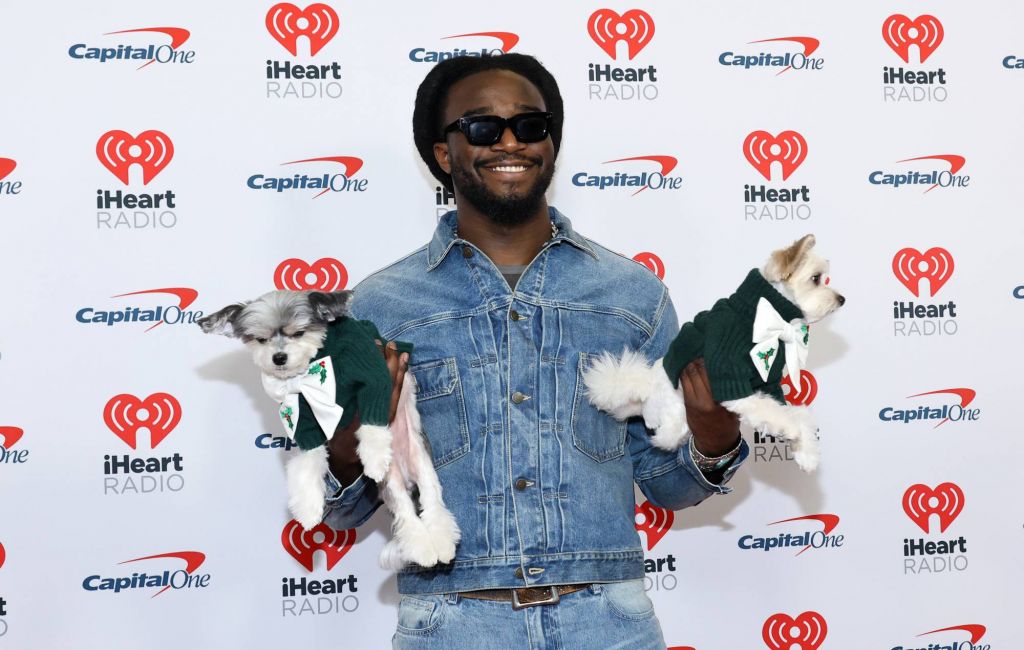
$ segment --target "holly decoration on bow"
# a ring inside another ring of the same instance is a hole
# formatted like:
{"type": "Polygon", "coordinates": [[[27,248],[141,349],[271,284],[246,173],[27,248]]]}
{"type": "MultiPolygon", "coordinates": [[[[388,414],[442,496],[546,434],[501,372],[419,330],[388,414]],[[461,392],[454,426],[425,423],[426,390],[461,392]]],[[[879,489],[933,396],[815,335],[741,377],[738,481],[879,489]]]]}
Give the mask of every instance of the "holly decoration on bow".
{"type": "Polygon", "coordinates": [[[308,368],[308,375],[319,375],[320,383],[322,385],[326,382],[327,376],[326,362],[322,360],[314,363],[308,368]]]}
{"type": "Polygon", "coordinates": [[[765,371],[770,370],[771,364],[770,360],[774,355],[777,349],[771,348],[766,351],[762,353],[757,353],[758,358],[761,359],[765,366],[765,371]]]}
{"type": "Polygon", "coordinates": [[[293,409],[288,406],[283,406],[279,412],[280,416],[290,430],[294,430],[294,424],[292,418],[293,413],[293,409]]]}

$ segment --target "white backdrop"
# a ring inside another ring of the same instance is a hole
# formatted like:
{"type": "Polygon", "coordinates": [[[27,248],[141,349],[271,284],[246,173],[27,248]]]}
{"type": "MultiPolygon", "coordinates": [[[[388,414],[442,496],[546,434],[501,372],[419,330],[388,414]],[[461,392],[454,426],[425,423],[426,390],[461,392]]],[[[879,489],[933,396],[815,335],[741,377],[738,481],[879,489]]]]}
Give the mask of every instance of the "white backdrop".
{"type": "Polygon", "coordinates": [[[557,77],[566,103],[565,134],[550,202],[570,217],[578,231],[662,271],[683,321],[730,290],[773,249],[811,231],[832,263],[832,283],[849,299],[843,311],[813,331],[810,361],[824,454],[820,472],[806,476],[784,458],[787,449],[746,434],[753,456],[732,482],[735,492],[674,515],[642,509],[637,521],[652,560],[648,581],[669,645],[707,650],[762,648],[1020,648],[1022,505],[1016,495],[1021,426],[1012,423],[1024,304],[1019,202],[1024,94],[1023,6],[1012,2],[870,2],[841,7],[809,2],[554,3],[525,0],[514,5],[328,2],[338,28],[313,57],[303,36],[294,56],[265,24],[273,2],[14,4],[0,18],[3,99],[0,126],[0,269],[6,306],[0,310],[0,648],[245,648],[342,643],[351,648],[385,648],[394,628],[395,578],[375,566],[389,520],[383,511],[327,554],[285,549],[284,458],[274,413],[245,352],[233,341],[201,336],[191,319],[274,287],[275,276],[298,289],[310,264],[327,289],[349,285],[429,239],[439,210],[436,187],[414,152],[410,125],[414,94],[433,52],[505,48],[538,56],[557,77]],[[649,38],[619,43],[615,59],[588,32],[588,19],[599,9],[654,31],[649,38]],[[578,186],[574,177],[667,173],[660,189],[578,186]],[[341,191],[253,189],[266,179],[291,177],[333,175],[341,191]],[[160,208],[98,208],[98,192],[161,196],[160,208]],[[267,67],[315,64],[325,79],[267,79],[267,67]],[[869,178],[942,172],[942,186],[873,184],[869,178]],[[588,73],[606,68],[646,70],[642,82],[589,82],[588,73]],[[746,186],[794,190],[795,202],[744,201],[746,186]],[[882,419],[921,407],[951,409],[957,421],[882,419]],[[935,318],[894,318],[894,303],[947,306],[935,318]],[[763,54],[796,57],[797,67],[722,64],[763,54]],[[750,548],[785,535],[809,535],[816,547],[750,548]],[[883,83],[885,67],[907,70],[931,84],[883,83]],[[781,163],[769,161],[773,136],[803,152],[781,163]],[[114,58],[123,44],[175,62],[114,58]],[[283,589],[304,580],[330,595],[285,595],[283,589]],[[766,154],[745,156],[743,143],[756,132],[766,154]],[[133,141],[157,158],[129,166],[133,141]],[[126,456],[142,471],[103,473],[126,456]],[[905,540],[935,554],[904,557],[905,540]],[[794,619],[819,633],[792,635],[794,619]]]}

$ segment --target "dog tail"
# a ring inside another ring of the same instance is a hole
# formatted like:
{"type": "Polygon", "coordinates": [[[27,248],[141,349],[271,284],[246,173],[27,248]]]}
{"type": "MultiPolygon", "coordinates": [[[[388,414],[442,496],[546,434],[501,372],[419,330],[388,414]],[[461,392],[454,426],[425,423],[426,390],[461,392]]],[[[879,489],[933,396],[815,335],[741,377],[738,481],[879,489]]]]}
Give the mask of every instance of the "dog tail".
{"type": "Polygon", "coordinates": [[[595,407],[608,413],[617,419],[621,420],[642,414],[643,403],[652,392],[652,372],[664,372],[659,368],[653,368],[642,354],[626,348],[618,359],[606,352],[593,360],[583,376],[588,399],[595,407]]]}

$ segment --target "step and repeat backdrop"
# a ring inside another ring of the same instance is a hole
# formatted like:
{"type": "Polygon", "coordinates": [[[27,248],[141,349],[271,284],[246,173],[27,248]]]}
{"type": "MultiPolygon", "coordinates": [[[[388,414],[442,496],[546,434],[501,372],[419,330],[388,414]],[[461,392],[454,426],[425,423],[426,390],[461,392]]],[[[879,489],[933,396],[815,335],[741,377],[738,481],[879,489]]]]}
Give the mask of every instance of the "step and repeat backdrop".
{"type": "Polygon", "coordinates": [[[813,231],[847,306],[813,331],[808,369],[786,399],[813,406],[820,420],[823,460],[817,474],[800,473],[785,444],[747,430],[751,456],[726,495],[674,514],[637,499],[636,526],[647,553],[646,582],[671,647],[701,650],[1012,649],[1024,647],[1020,614],[1024,520],[1017,466],[1022,452],[1016,380],[1021,371],[1024,280],[1020,150],[1024,149],[1024,6],[1016,2],[868,2],[841,6],[810,2],[523,2],[501,7],[472,2],[374,3],[333,1],[308,5],[238,2],[13,4],[0,19],[3,96],[0,125],[0,269],[4,304],[0,316],[0,648],[266,648],[338,644],[348,648],[387,648],[395,624],[396,578],[375,565],[390,522],[383,510],[357,531],[297,530],[287,513],[283,466],[290,452],[247,353],[236,342],[200,334],[197,317],[271,289],[343,289],[426,242],[453,198],[424,170],[411,141],[414,90],[433,63],[451,57],[533,53],[554,72],[566,103],[565,135],[550,199],[584,234],[646,265],[669,286],[682,321],[729,292],[774,249],[813,231]]]}

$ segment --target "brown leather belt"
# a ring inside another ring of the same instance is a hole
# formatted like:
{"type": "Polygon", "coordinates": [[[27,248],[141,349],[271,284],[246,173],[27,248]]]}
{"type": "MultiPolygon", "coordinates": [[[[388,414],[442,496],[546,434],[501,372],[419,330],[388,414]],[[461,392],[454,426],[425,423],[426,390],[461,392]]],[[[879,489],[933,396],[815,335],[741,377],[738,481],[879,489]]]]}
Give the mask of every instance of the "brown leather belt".
{"type": "Polygon", "coordinates": [[[464,598],[477,599],[512,603],[512,608],[516,610],[538,605],[557,604],[561,596],[577,592],[592,586],[588,583],[584,584],[558,585],[542,587],[531,587],[515,589],[494,589],[460,592],[460,596],[464,598]]]}

